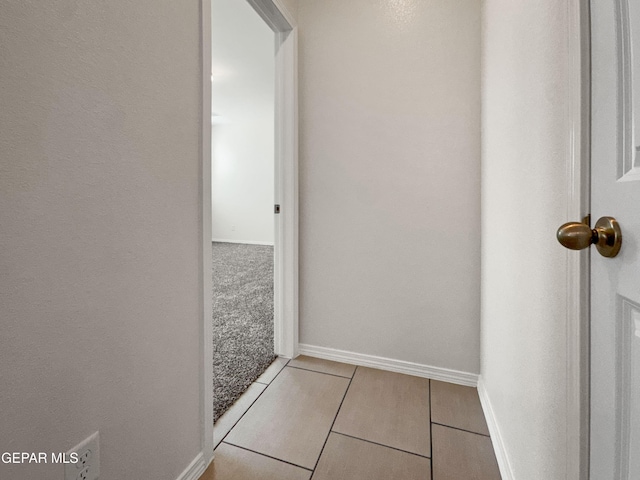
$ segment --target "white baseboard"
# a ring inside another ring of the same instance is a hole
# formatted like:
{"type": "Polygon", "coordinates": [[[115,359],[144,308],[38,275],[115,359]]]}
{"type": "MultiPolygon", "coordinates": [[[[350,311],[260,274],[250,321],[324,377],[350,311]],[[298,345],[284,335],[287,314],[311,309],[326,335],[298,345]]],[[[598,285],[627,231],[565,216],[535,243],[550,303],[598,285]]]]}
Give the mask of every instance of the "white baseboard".
{"type": "Polygon", "coordinates": [[[274,246],[274,242],[253,241],[249,240],[242,240],[222,239],[214,238],[211,242],[228,243],[244,244],[255,245],[261,245],[274,246]]]}
{"type": "Polygon", "coordinates": [[[198,480],[204,472],[208,466],[205,460],[204,456],[202,452],[200,452],[185,470],[180,474],[176,480],[198,480]]]}
{"type": "Polygon", "coordinates": [[[481,375],[478,382],[478,392],[481,404],[484,412],[491,438],[502,480],[514,480],[513,471],[509,462],[503,438],[499,429],[493,408],[481,375]]]}
{"type": "Polygon", "coordinates": [[[308,356],[385,370],[431,379],[444,381],[456,384],[476,387],[478,380],[478,375],[476,374],[404,361],[335,349],[304,344],[299,344],[299,353],[308,356]]]}

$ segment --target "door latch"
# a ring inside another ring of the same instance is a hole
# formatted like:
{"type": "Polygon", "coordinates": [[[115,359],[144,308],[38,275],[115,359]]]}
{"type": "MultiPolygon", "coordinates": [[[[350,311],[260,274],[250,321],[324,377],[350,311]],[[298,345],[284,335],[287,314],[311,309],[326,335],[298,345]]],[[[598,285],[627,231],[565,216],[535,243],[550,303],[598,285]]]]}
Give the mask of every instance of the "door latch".
{"type": "Polygon", "coordinates": [[[280,214],[280,206],[279,204],[275,204],[274,207],[274,214],[280,214]]]}

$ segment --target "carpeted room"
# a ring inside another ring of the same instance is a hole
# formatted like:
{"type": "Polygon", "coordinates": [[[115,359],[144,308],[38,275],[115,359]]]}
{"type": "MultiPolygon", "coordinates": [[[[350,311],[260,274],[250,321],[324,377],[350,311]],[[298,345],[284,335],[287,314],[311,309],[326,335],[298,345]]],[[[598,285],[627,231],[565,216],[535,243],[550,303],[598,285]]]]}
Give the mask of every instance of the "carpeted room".
{"type": "Polygon", "coordinates": [[[214,421],[216,421],[269,365],[275,359],[273,341],[273,246],[212,242],[213,265],[214,385],[214,421]]]}

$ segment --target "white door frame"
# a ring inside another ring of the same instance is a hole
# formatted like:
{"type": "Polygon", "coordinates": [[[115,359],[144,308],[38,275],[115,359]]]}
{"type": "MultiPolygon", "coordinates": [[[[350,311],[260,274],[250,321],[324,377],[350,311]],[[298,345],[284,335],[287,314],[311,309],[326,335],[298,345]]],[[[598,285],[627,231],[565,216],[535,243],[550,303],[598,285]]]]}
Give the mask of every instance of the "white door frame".
{"type": "MultiPolygon", "coordinates": [[[[275,75],[275,203],[281,204],[281,212],[275,219],[274,285],[274,349],[276,354],[291,358],[298,354],[298,104],[297,81],[297,27],[292,15],[279,0],[246,0],[276,34],[275,75]]],[[[211,160],[211,0],[200,0],[200,47],[202,71],[201,112],[201,164],[199,192],[201,216],[200,274],[201,326],[201,390],[202,450],[205,466],[213,459],[213,339],[212,316],[212,256],[211,160]]]]}
{"type": "MultiPolygon", "coordinates": [[[[588,249],[578,252],[566,250],[567,316],[566,320],[567,380],[566,426],[567,446],[566,454],[567,462],[567,480],[580,480],[588,478],[589,466],[589,367],[590,322],[589,305],[590,298],[589,273],[590,267],[588,249]]],[[[567,178],[568,204],[566,221],[581,221],[590,211],[590,84],[591,80],[590,63],[590,33],[589,0],[569,0],[568,5],[568,37],[570,92],[566,119],[569,136],[567,147],[567,178]]]]}
{"type": "Polygon", "coordinates": [[[279,0],[246,0],[276,34],[275,77],[275,203],[281,206],[280,214],[275,216],[274,289],[274,350],[277,355],[292,358],[298,354],[298,139],[297,54],[297,30],[295,21],[290,13],[279,0]]]}

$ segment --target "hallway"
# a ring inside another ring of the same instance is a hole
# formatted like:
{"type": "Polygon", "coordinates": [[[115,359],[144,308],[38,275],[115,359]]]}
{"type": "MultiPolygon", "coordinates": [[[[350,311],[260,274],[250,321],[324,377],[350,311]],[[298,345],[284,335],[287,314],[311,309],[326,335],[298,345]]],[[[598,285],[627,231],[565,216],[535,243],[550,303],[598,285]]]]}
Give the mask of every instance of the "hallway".
{"type": "MultiPolygon", "coordinates": [[[[272,12],[279,42],[274,46],[282,74],[278,89],[287,106],[274,117],[289,133],[283,152],[290,170],[283,180],[289,194],[263,202],[270,214],[280,205],[284,259],[284,295],[275,298],[290,323],[275,324],[274,352],[291,357],[298,353],[417,375],[408,377],[353,366],[336,374],[325,363],[302,358],[283,366],[273,381],[255,382],[240,403],[251,409],[231,422],[206,480],[227,478],[236,466],[250,478],[266,478],[264,462],[306,478],[359,478],[348,469],[372,468],[379,477],[401,457],[402,468],[420,470],[422,479],[470,478],[447,468],[478,467],[491,454],[465,447],[466,460],[448,447],[447,433],[489,446],[488,436],[442,411],[456,402],[433,378],[477,386],[503,480],[578,480],[588,473],[588,381],[588,306],[576,280],[586,267],[587,255],[567,251],[554,239],[558,226],[569,220],[619,214],[615,208],[590,211],[582,158],[589,158],[589,80],[581,75],[589,66],[589,10],[584,2],[480,0],[248,0],[265,17],[272,12]]],[[[146,0],[97,2],[0,1],[2,59],[0,128],[0,316],[3,320],[0,360],[3,393],[0,443],[4,452],[72,452],[99,433],[100,454],[93,457],[102,480],[198,480],[210,466],[214,450],[211,214],[212,180],[212,82],[238,82],[231,72],[212,70],[212,0],[146,0]]],[[[0,479],[33,480],[63,478],[64,464],[0,463],[0,479]]],[[[605,78],[622,74],[609,67],[592,70],[605,78]]],[[[605,121],[610,140],[617,121],[605,121]]]]}
{"type": "Polygon", "coordinates": [[[434,479],[499,480],[500,476],[476,389],[397,373],[301,356],[293,360],[278,359],[219,421],[214,429],[215,461],[199,480],[248,480],[252,479],[297,480],[319,480],[434,479]]]}

